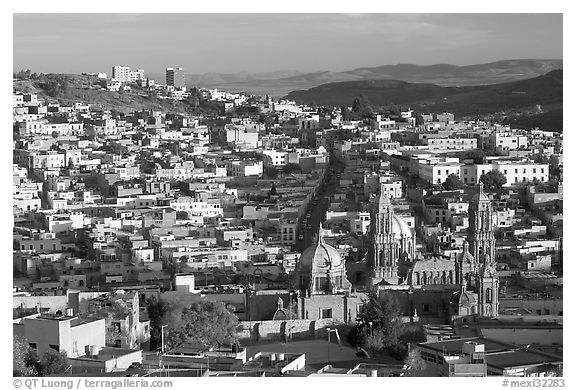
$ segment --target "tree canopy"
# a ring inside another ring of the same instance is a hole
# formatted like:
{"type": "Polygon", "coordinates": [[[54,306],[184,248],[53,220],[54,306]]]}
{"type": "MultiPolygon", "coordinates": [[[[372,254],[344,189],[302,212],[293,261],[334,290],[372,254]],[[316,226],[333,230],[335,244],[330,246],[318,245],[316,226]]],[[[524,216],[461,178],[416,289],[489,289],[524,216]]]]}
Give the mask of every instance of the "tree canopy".
{"type": "Polygon", "coordinates": [[[161,335],[161,329],[162,325],[168,325],[165,331],[165,342],[167,347],[171,348],[188,343],[209,346],[234,343],[237,339],[236,330],[238,319],[223,303],[202,300],[186,306],[178,300],[150,299],[148,303],[148,311],[152,327],[152,335],[155,339],[157,346],[161,335]]]}
{"type": "Polygon", "coordinates": [[[463,184],[459,177],[455,174],[450,174],[447,178],[442,185],[443,186],[445,190],[450,191],[461,189],[463,186],[463,184]]]}
{"type": "Polygon", "coordinates": [[[13,376],[28,376],[33,375],[33,369],[27,365],[27,357],[29,352],[27,343],[22,338],[15,336],[13,340],[13,376]]]}
{"type": "Polygon", "coordinates": [[[501,189],[503,185],[507,183],[507,179],[505,175],[498,171],[490,171],[480,176],[480,180],[488,190],[497,190],[501,189]]]}
{"type": "Polygon", "coordinates": [[[409,350],[408,345],[426,341],[425,329],[419,323],[403,323],[401,317],[402,315],[400,307],[394,296],[389,293],[385,293],[377,296],[375,292],[371,292],[361,311],[358,316],[358,323],[351,331],[348,337],[348,341],[354,346],[362,348],[374,355],[385,352],[399,360],[405,359],[409,350]]]}
{"type": "Polygon", "coordinates": [[[48,349],[40,358],[35,349],[30,349],[23,338],[15,337],[13,341],[13,376],[43,376],[63,374],[69,370],[71,366],[66,353],[67,352],[48,349]]]}

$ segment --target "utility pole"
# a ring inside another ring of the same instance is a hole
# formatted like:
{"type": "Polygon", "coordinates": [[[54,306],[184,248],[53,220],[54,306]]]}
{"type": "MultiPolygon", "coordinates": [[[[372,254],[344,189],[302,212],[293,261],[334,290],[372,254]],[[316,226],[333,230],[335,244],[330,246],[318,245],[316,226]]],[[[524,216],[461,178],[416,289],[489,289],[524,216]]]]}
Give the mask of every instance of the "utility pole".
{"type": "Polygon", "coordinates": [[[161,353],[162,355],[165,351],[165,343],[164,328],[168,326],[169,325],[162,325],[161,328],[161,353]]]}
{"type": "Polygon", "coordinates": [[[336,328],[332,329],[331,327],[327,326],[326,329],[328,333],[328,348],[327,352],[328,358],[328,364],[330,364],[330,356],[331,338],[331,334],[333,331],[336,335],[339,342],[341,348],[339,333],[338,335],[338,329],[336,328]]]}

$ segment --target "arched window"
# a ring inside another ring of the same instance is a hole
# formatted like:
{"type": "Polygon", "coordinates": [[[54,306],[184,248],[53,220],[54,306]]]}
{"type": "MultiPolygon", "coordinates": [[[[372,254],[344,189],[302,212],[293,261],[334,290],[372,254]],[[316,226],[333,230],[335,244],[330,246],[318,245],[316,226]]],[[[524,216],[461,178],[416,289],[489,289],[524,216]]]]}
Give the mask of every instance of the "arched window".
{"type": "Polygon", "coordinates": [[[422,284],[425,285],[427,284],[427,276],[426,272],[423,272],[422,280],[422,284]]]}
{"type": "Polygon", "coordinates": [[[450,284],[454,284],[453,277],[453,271],[449,271],[449,278],[448,283],[450,284]]]}
{"type": "Polygon", "coordinates": [[[420,285],[420,274],[421,273],[417,272],[415,274],[416,279],[416,283],[414,284],[419,285],[420,285]]]}
{"type": "Polygon", "coordinates": [[[446,276],[446,271],[443,271],[442,273],[441,282],[442,284],[446,284],[447,279],[446,276]]]}

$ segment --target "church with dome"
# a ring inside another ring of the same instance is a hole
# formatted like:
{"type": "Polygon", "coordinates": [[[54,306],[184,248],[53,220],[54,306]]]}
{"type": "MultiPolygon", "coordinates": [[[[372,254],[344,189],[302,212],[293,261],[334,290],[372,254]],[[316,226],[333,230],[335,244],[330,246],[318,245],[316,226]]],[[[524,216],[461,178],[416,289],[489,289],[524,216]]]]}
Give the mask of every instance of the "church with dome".
{"type": "Polygon", "coordinates": [[[347,279],[345,262],[336,249],[324,241],[324,235],[322,225],[320,224],[316,243],[304,250],[298,262],[296,270],[297,280],[297,288],[303,295],[330,294],[335,294],[343,292],[350,292],[352,285],[347,279]]]}
{"type": "Polygon", "coordinates": [[[310,320],[329,320],[341,323],[353,323],[357,317],[359,309],[368,296],[364,293],[352,292],[352,285],[347,277],[345,262],[336,248],[326,243],[324,239],[324,231],[320,223],[316,242],[304,250],[299,259],[295,270],[294,287],[297,293],[298,318],[310,320]]]}

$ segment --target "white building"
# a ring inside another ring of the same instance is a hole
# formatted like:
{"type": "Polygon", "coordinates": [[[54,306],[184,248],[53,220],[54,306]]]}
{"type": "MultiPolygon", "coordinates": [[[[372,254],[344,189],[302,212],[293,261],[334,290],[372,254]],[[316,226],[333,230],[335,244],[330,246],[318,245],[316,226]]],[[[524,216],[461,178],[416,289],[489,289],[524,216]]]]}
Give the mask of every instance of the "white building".
{"type": "Polygon", "coordinates": [[[530,162],[517,161],[500,161],[487,164],[462,165],[460,178],[464,184],[476,184],[479,182],[481,175],[493,171],[497,171],[503,174],[507,180],[505,186],[511,186],[531,182],[535,180],[546,182],[549,180],[549,168],[548,164],[538,164],[530,162]]]}
{"type": "Polygon", "coordinates": [[[228,176],[238,177],[255,176],[261,176],[263,172],[263,165],[262,161],[242,161],[239,160],[235,161],[227,161],[226,165],[227,171],[228,176]]]}

